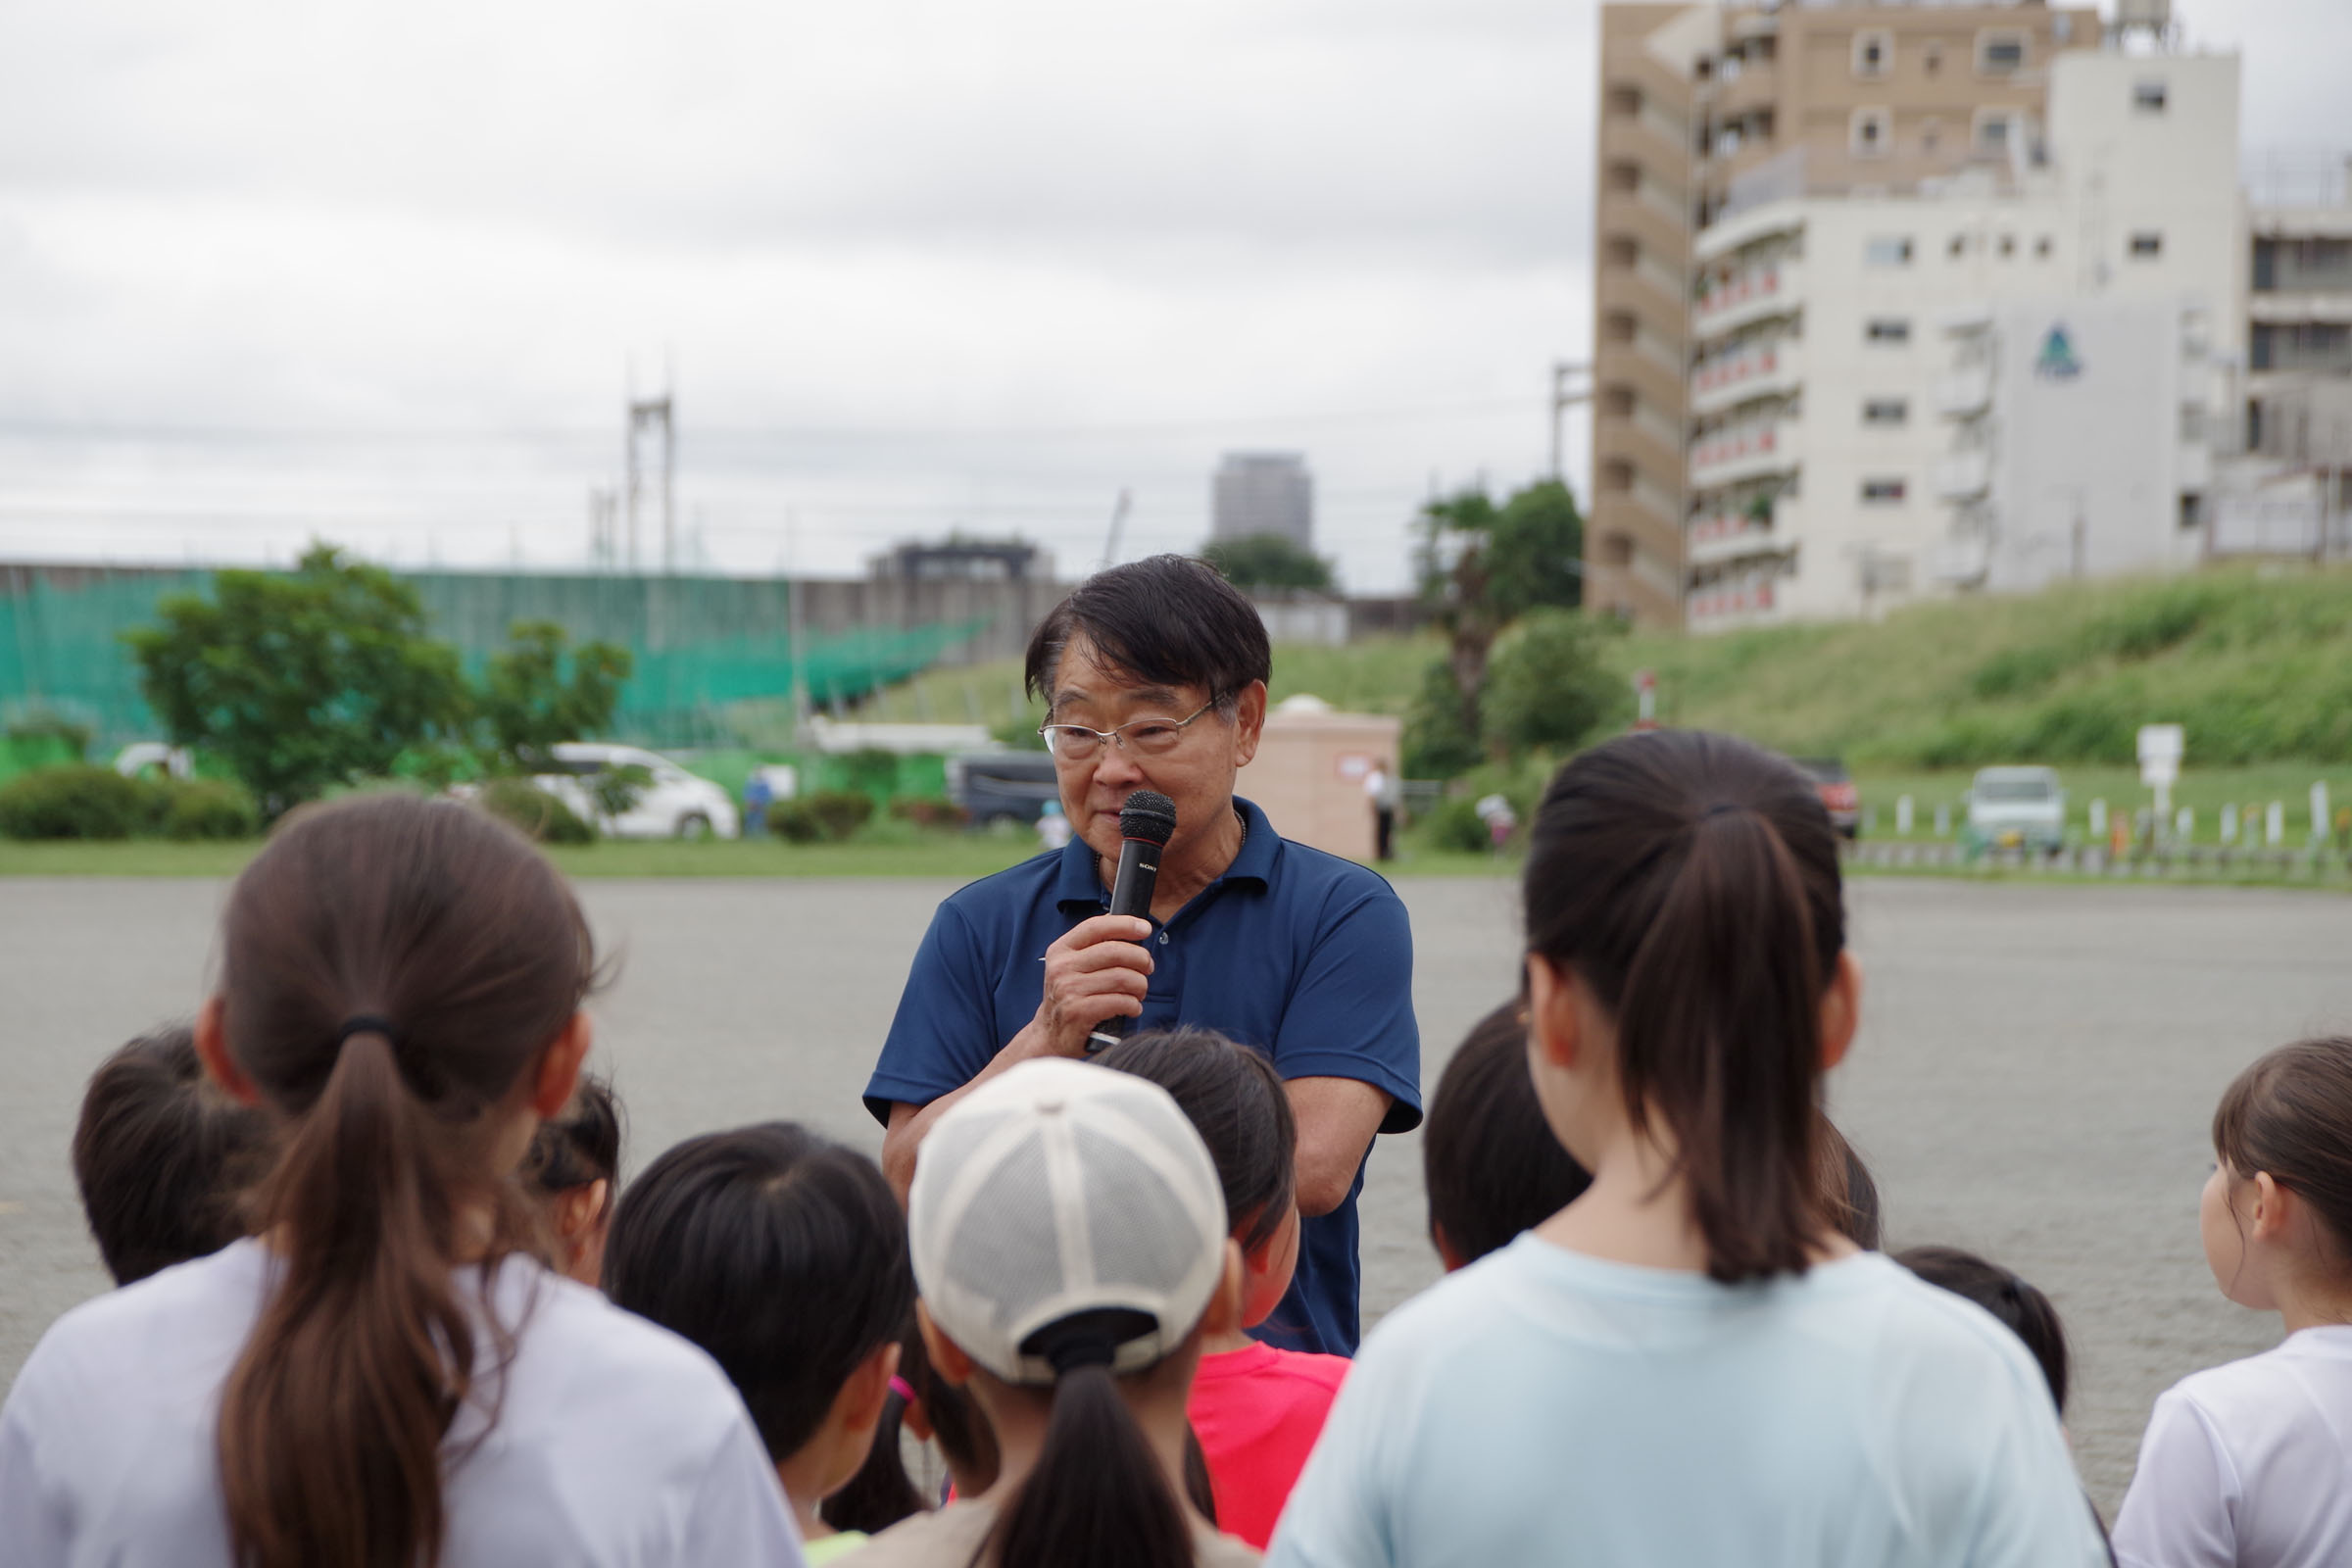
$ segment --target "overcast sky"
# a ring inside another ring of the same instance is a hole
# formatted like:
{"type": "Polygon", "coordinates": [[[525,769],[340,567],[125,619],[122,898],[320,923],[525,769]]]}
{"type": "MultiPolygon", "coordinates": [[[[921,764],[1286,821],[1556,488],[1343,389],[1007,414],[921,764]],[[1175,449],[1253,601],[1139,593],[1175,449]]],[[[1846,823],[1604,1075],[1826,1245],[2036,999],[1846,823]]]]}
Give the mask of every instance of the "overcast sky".
{"type": "MultiPolygon", "coordinates": [[[[1233,446],[1302,450],[1318,475],[1318,541],[1357,588],[1399,586],[1405,522],[1430,484],[1519,484],[1544,466],[1546,364],[1588,346],[1594,7],[1589,0],[1201,0],[1149,7],[1067,0],[858,0],[845,5],[441,3],[367,6],[82,2],[0,6],[0,555],[280,559],[315,531],[404,562],[579,561],[589,486],[615,478],[624,375],[650,388],[672,357],[681,420],[680,517],[700,560],[730,569],[849,569],[890,539],[964,527],[1038,537],[1074,572],[1101,556],[1115,494],[1134,494],[1121,555],[1200,543],[1215,457],[1233,446]]],[[[2340,76],[2352,40],[2347,0],[2199,0],[2185,11],[2192,42],[2243,48],[2246,148],[2352,146],[2340,76]]],[[[1582,476],[1583,415],[1571,417],[1571,469],[1582,476]]]]}

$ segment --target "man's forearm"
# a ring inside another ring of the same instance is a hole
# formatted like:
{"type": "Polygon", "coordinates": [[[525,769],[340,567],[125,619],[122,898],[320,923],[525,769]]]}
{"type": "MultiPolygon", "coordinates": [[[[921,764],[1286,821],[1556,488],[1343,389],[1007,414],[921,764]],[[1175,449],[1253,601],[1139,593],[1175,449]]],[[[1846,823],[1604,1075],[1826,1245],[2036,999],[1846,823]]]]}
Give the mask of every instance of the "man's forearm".
{"type": "Polygon", "coordinates": [[[965,1084],[919,1106],[902,1102],[894,1103],[884,1140],[881,1163],[883,1171],[902,1206],[906,1205],[913,1177],[920,1143],[937,1120],[974,1089],[1018,1062],[1053,1053],[1039,1042],[1036,1024],[1024,1028],[965,1084]]]}

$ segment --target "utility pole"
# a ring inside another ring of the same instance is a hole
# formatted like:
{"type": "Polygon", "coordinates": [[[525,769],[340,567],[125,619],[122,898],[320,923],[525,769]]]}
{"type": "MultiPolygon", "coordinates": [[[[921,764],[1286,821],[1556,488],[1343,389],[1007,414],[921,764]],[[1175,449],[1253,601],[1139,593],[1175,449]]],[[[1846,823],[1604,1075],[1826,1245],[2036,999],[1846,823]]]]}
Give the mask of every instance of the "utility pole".
{"type": "Polygon", "coordinates": [[[1131,509],[1131,492],[1123,487],[1118,494],[1110,519],[1102,564],[1104,568],[1118,564],[1121,537],[1124,523],[1131,509]]]}
{"type": "Polygon", "coordinates": [[[1556,361],[1551,365],[1549,475],[1555,482],[1563,478],[1563,428],[1565,412],[1572,406],[1591,401],[1591,386],[1572,390],[1571,381],[1578,377],[1589,377],[1592,372],[1592,363],[1556,361]]]}
{"type": "Polygon", "coordinates": [[[624,444],[628,568],[633,571],[639,567],[639,522],[644,477],[640,455],[640,434],[658,427],[661,435],[660,464],[662,567],[667,572],[675,571],[674,457],[674,395],[667,387],[657,397],[638,399],[634,393],[632,376],[626,404],[627,414],[624,444]]]}

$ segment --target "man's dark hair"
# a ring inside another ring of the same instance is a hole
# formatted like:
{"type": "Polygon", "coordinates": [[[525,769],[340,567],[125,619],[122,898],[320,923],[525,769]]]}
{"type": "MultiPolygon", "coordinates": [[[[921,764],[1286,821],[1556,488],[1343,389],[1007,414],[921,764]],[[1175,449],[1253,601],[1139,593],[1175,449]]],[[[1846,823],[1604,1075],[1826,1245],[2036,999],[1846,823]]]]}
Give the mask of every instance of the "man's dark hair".
{"type": "Polygon", "coordinates": [[[1201,687],[1220,708],[1231,703],[1250,684],[1270,678],[1270,649],[1264,625],[1252,604],[1205,562],[1174,555],[1161,555],[1102,570],[1079,585],[1038,624],[1027,649],[1024,673],[1027,691],[1052,703],[1052,688],[1063,652],[1075,635],[1084,634],[1109,666],[1152,685],[1201,687]]]}
{"type": "Polygon", "coordinates": [[[913,1309],[914,1288],[904,1217],[882,1174],[869,1158],[795,1123],[773,1122],[692,1138],[666,1151],[625,1191],[613,1215],[603,1282],[612,1301],[693,1341],[712,1356],[740,1392],[772,1460],[780,1462],[813,1438],[847,1379],[873,1350],[897,1340],[913,1309]]]}
{"type": "Polygon", "coordinates": [[[205,1080],[189,1028],[174,1027],[134,1039],[113,1054],[89,1079],[72,1148],[72,1162],[89,1227],[117,1285],[126,1285],[180,1262],[208,1255],[244,1234],[238,1196],[268,1140],[268,1120],[258,1108],[238,1104],[205,1080]]]}
{"type": "Polygon", "coordinates": [[[1447,1064],[1432,1097],[1423,1130],[1425,1181],[1433,1242],[1441,1233],[1454,1262],[1465,1264],[1497,1250],[1581,1197],[1592,1178],[1558,1142],[1544,1117],[1527,1067],[1527,1027],[1520,1003],[1498,1007],[1475,1025],[1447,1064]]]}

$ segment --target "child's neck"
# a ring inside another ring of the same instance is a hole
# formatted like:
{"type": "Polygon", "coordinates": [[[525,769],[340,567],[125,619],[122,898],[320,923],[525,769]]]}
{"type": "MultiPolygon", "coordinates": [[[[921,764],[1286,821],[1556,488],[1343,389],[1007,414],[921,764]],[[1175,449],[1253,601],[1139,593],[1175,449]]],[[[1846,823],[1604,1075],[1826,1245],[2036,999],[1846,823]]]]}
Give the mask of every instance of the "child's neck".
{"type": "Polygon", "coordinates": [[[1240,1330],[1233,1330],[1222,1333],[1203,1335],[1201,1346],[1202,1355],[1223,1353],[1248,1348],[1257,1343],[1247,1333],[1240,1330]]]}
{"type": "Polygon", "coordinates": [[[2273,1293],[2282,1316],[2284,1333],[2290,1335],[2312,1327],[2352,1325],[2352,1282],[2337,1279],[2302,1277],[2300,1273],[2275,1281],[2273,1293]]]}
{"type": "Polygon", "coordinates": [[[822,1499],[822,1468],[829,1456],[809,1451],[822,1446],[818,1444],[811,1444],[776,1464],[776,1473],[803,1539],[809,1542],[838,1533],[822,1520],[819,1511],[822,1499]]]}

